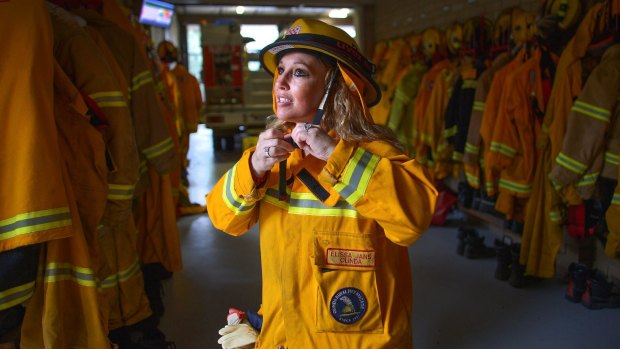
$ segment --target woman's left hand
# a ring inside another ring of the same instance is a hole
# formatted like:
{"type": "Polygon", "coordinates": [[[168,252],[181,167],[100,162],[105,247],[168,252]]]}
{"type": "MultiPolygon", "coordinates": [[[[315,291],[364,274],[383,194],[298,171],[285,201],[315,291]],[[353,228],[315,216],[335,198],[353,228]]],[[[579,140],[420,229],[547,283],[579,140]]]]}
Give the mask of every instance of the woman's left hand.
{"type": "Polygon", "coordinates": [[[297,123],[291,134],[292,138],[295,142],[306,154],[310,154],[319,159],[326,161],[332,153],[338,141],[328,135],[320,126],[306,123],[297,123]]]}

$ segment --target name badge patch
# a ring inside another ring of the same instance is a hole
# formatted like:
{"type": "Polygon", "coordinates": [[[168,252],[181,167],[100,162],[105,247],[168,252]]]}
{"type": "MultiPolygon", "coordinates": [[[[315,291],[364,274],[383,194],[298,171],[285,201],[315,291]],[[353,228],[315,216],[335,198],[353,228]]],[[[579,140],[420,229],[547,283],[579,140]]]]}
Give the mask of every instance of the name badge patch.
{"type": "Polygon", "coordinates": [[[341,323],[349,325],[359,321],[364,316],[367,309],[367,298],[361,290],[351,287],[347,287],[337,291],[331,299],[330,304],[330,313],[335,320],[341,323]]]}
{"type": "Polygon", "coordinates": [[[371,268],[375,267],[375,250],[352,250],[344,249],[328,248],[326,255],[326,265],[355,267],[364,267],[371,268]]]}

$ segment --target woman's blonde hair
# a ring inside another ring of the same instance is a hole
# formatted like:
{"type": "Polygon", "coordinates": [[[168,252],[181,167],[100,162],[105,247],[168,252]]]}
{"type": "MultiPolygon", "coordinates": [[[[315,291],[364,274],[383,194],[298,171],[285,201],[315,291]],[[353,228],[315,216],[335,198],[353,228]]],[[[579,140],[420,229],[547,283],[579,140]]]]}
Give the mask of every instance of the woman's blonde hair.
{"type": "MultiPolygon", "coordinates": [[[[378,125],[367,119],[364,114],[364,110],[358,95],[351,91],[346,84],[337,67],[332,65],[328,65],[329,69],[325,79],[327,85],[333,74],[338,74],[334,82],[325,106],[325,111],[320,125],[326,130],[335,132],[340,139],[353,142],[362,142],[381,141],[389,143],[402,151],[405,148],[400,144],[392,130],[384,126],[378,125]]],[[[268,117],[267,128],[285,129],[294,127],[294,123],[279,120],[275,115],[268,117]]]]}

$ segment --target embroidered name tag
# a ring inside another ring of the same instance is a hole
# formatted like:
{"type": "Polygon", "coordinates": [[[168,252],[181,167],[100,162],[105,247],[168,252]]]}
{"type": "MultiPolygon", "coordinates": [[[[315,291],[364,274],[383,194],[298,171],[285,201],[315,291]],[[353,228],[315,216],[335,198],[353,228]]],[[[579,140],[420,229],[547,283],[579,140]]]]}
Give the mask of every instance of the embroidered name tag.
{"type": "Polygon", "coordinates": [[[371,250],[365,251],[356,250],[340,249],[328,248],[326,256],[326,264],[329,265],[341,266],[360,267],[375,267],[375,251],[371,250]]]}

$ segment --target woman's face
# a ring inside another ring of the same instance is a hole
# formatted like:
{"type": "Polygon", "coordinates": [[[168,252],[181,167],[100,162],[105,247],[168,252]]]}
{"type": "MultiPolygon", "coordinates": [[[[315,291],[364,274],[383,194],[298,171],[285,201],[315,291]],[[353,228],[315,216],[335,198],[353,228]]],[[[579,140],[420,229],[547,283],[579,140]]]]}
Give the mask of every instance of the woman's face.
{"type": "Polygon", "coordinates": [[[326,89],[325,77],[328,71],[327,67],[321,60],[314,56],[300,52],[292,52],[284,55],[280,60],[278,64],[278,77],[274,84],[274,97],[276,101],[277,110],[276,115],[280,120],[298,123],[299,122],[312,122],[326,89]]]}

